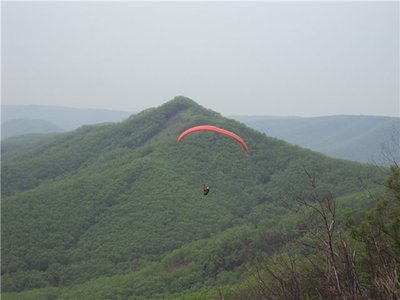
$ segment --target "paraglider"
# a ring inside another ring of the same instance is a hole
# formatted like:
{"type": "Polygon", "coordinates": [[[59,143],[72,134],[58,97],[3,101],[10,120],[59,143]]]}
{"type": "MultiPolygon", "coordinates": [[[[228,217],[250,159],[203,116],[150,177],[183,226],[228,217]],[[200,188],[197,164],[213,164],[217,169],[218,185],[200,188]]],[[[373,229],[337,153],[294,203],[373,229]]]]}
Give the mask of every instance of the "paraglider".
{"type": "Polygon", "coordinates": [[[209,191],[210,191],[210,187],[205,185],[204,183],[203,185],[203,195],[206,195],[204,196],[208,195],[209,191]]]}
{"type": "MultiPolygon", "coordinates": [[[[198,125],[200,126],[195,126],[188,129],[181,133],[177,139],[177,142],[179,142],[188,135],[199,131],[210,131],[222,134],[227,136],[233,139],[239,143],[242,147],[246,154],[249,155],[249,150],[247,145],[243,139],[239,136],[236,134],[232,132],[215,126],[209,125],[198,125]]],[[[210,191],[210,187],[204,184],[203,185],[203,195],[206,196],[210,191]]]]}
{"type": "Polygon", "coordinates": [[[226,135],[230,137],[240,143],[243,149],[248,156],[249,154],[249,150],[247,145],[241,137],[232,132],[215,126],[209,125],[201,125],[193,127],[192,127],[183,132],[178,138],[176,142],[180,142],[186,136],[195,132],[202,131],[211,131],[226,135]]]}

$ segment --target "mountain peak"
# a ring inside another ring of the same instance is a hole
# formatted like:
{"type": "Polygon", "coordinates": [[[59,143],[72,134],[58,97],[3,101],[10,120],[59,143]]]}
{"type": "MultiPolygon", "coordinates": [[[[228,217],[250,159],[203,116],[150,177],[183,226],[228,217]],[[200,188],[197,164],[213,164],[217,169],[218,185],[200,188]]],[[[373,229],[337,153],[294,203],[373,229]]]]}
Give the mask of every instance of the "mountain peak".
{"type": "Polygon", "coordinates": [[[190,98],[186,97],[187,96],[177,95],[179,96],[175,96],[172,100],[169,101],[172,102],[176,102],[185,103],[189,105],[198,105],[195,101],[190,98]]]}
{"type": "Polygon", "coordinates": [[[183,96],[175,96],[174,98],[158,107],[163,108],[167,108],[170,110],[176,111],[176,112],[192,108],[198,108],[206,109],[193,100],[187,97],[183,96]]]}
{"type": "Polygon", "coordinates": [[[147,119],[157,119],[160,124],[164,128],[172,126],[170,125],[182,124],[182,126],[197,125],[205,123],[215,122],[215,117],[219,118],[222,117],[219,113],[207,108],[203,107],[193,100],[184,96],[175,96],[174,98],[157,107],[153,107],[145,110],[135,115],[132,115],[128,120],[135,122],[146,122],[147,119]]]}

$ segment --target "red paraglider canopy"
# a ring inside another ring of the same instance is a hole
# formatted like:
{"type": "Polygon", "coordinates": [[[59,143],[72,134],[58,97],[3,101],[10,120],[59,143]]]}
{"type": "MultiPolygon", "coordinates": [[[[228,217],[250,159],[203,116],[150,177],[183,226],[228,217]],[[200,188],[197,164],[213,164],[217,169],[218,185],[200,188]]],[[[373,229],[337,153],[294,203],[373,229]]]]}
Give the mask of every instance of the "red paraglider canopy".
{"type": "Polygon", "coordinates": [[[177,142],[179,142],[186,136],[192,133],[199,131],[211,131],[223,134],[228,136],[240,143],[243,149],[246,153],[248,155],[249,155],[249,151],[248,147],[242,138],[234,133],[224,129],[215,126],[209,125],[200,125],[188,129],[185,131],[178,137],[177,142]]]}

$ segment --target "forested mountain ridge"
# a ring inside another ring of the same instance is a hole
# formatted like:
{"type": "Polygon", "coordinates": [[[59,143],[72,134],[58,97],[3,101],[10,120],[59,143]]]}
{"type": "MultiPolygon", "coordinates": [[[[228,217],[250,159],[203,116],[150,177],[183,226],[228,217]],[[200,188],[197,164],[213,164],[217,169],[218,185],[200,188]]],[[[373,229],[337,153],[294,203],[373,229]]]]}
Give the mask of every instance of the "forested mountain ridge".
{"type": "MultiPolygon", "coordinates": [[[[277,138],[333,157],[357,161],[364,163],[383,164],[387,162],[383,156],[384,146],[391,142],[394,130],[400,131],[400,117],[342,115],[313,117],[282,117],[260,116],[244,116],[238,115],[229,117],[242,122],[255,129],[277,138]]],[[[129,112],[100,109],[85,109],[51,106],[32,105],[28,106],[2,105],[2,140],[11,137],[29,134],[52,133],[74,130],[84,125],[90,125],[108,122],[119,122],[127,118],[130,114],[129,112]]],[[[33,137],[25,137],[29,140],[33,137]]]]}
{"type": "Polygon", "coordinates": [[[293,146],[265,135],[207,109],[184,97],[177,97],[161,106],[144,111],[120,123],[83,127],[75,131],[47,138],[27,148],[9,152],[2,164],[2,290],[12,292],[53,286],[61,289],[43,291],[64,298],[78,299],[88,291],[93,292],[86,284],[97,277],[105,287],[106,276],[129,276],[116,278],[142,282],[146,276],[160,274],[175,284],[173,291],[146,279],[146,290],[139,293],[140,287],[124,286],[125,299],[139,297],[154,299],[166,293],[181,293],[193,286],[213,286],[216,274],[226,271],[243,275],[244,265],[262,249],[269,254],[283,246],[284,241],[276,237],[276,232],[268,233],[268,228],[292,226],[294,220],[289,213],[290,195],[310,196],[304,169],[315,175],[322,191],[330,191],[340,198],[361,191],[360,177],[369,186],[383,183],[383,176],[377,172],[375,167],[334,159],[293,146]],[[212,124],[235,132],[244,138],[250,149],[250,157],[246,156],[240,146],[231,139],[208,133],[193,134],[178,144],[175,139],[184,129],[201,124],[212,124]],[[208,197],[202,197],[201,190],[203,183],[210,184],[212,189],[208,197]],[[79,285],[80,297],[67,287],[79,285]],[[190,266],[191,272],[178,266],[190,266]]]}

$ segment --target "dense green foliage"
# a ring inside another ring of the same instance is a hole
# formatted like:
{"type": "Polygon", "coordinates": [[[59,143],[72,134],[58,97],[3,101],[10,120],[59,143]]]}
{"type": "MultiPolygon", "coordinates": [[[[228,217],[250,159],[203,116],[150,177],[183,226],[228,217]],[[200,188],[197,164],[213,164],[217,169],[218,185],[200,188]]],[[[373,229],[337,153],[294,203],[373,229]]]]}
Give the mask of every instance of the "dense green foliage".
{"type": "MultiPolygon", "coordinates": [[[[264,259],[282,251],[303,236],[308,220],[295,212],[296,198],[312,199],[315,190],[309,186],[306,173],[313,174],[320,194],[325,195],[329,191],[342,200],[343,219],[356,205],[365,211],[368,205],[361,193],[363,184],[373,188],[382,184],[384,177],[375,167],[331,158],[274,139],[202,107],[185,97],[177,97],[164,105],[141,112],[120,123],[83,127],[73,132],[60,134],[7,152],[2,164],[2,288],[4,299],[145,299],[170,298],[200,299],[216,297],[230,286],[240,286],[249,274],[248,269],[264,259]],[[231,130],[244,137],[250,149],[250,157],[246,156],[239,144],[227,137],[207,132],[193,134],[177,144],[176,137],[185,129],[198,124],[211,124],[231,130]],[[203,183],[211,184],[211,192],[206,198],[200,193],[203,183]]],[[[360,222],[364,217],[362,212],[352,217],[354,222],[360,222]]]]}
{"type": "Polygon", "coordinates": [[[363,217],[361,222],[340,222],[336,214],[335,206],[338,202],[333,198],[327,199],[321,196],[317,203],[305,204],[314,214],[316,222],[302,238],[298,240],[291,250],[272,256],[254,268],[250,277],[240,284],[228,289],[225,299],[396,299],[400,299],[400,281],[398,276],[400,267],[400,167],[392,166],[390,175],[386,183],[386,191],[373,201],[374,205],[367,215],[363,217]],[[347,223],[346,227],[340,226],[347,223]]]}

